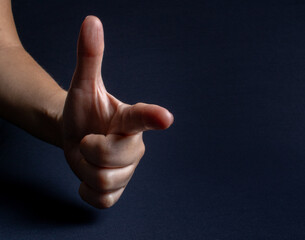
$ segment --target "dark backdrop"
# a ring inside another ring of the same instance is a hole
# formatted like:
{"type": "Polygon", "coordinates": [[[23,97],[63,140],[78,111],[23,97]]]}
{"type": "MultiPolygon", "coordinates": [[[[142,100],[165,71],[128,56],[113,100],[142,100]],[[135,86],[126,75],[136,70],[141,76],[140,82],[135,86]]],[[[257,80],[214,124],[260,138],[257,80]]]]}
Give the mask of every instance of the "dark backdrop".
{"type": "Polygon", "coordinates": [[[79,182],[69,169],[61,150],[40,141],[2,120],[0,124],[0,239],[74,239],[214,239],[305,239],[305,233],[305,62],[305,0],[227,1],[223,0],[183,1],[142,1],[97,0],[79,1],[57,0],[48,1],[34,0],[12,0],[17,27],[24,46],[33,56],[66,90],[74,70],[76,55],[76,43],[80,25],[86,15],[92,14],[100,17],[104,25],[106,46],[103,67],[103,75],[107,90],[123,101],[130,103],[141,101],[165,106],[175,114],[175,123],[169,130],[145,133],[145,138],[147,149],[146,154],[121,199],[113,208],[103,211],[95,210],[81,201],[77,194],[79,182]]]}

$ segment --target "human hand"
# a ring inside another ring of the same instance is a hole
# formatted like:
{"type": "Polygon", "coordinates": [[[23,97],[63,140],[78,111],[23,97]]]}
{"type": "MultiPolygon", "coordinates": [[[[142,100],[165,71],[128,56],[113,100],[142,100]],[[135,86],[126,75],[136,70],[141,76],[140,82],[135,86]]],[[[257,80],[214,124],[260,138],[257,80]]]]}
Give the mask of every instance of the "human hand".
{"type": "Polygon", "coordinates": [[[143,131],[168,128],[173,123],[173,116],[168,110],[156,105],[140,103],[133,105],[129,105],[120,101],[106,91],[101,74],[101,69],[104,47],[103,27],[99,19],[90,15],[84,21],[81,28],[78,41],[78,56],[76,68],[67,97],[63,114],[63,142],[65,155],[71,168],[81,181],[79,193],[83,200],[97,208],[108,208],[117,202],[123,192],[145,151],[142,135],[143,131]]]}

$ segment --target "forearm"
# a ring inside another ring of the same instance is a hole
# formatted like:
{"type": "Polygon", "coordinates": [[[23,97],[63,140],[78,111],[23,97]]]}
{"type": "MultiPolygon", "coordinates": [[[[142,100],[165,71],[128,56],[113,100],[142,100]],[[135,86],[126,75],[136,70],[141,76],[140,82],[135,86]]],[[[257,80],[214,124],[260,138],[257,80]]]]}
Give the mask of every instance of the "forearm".
{"type": "Polygon", "coordinates": [[[21,45],[17,46],[0,48],[0,116],[6,119],[27,131],[31,134],[45,141],[60,147],[62,146],[61,121],[62,113],[66,96],[66,92],[43,70],[23,48],[21,45]]]}

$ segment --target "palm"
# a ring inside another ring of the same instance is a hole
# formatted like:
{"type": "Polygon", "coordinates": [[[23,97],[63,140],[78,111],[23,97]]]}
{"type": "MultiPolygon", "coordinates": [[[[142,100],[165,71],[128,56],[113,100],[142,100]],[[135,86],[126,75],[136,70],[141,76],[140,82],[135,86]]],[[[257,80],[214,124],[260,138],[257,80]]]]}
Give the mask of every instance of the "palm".
{"type": "Polygon", "coordinates": [[[64,121],[68,123],[67,126],[66,136],[71,139],[78,141],[82,139],[85,135],[93,133],[106,135],[110,133],[110,126],[114,116],[117,113],[119,105],[121,105],[120,101],[116,99],[108,93],[106,91],[101,85],[98,80],[97,82],[91,91],[84,89],[74,88],[70,90],[67,98],[64,116],[64,121]]]}

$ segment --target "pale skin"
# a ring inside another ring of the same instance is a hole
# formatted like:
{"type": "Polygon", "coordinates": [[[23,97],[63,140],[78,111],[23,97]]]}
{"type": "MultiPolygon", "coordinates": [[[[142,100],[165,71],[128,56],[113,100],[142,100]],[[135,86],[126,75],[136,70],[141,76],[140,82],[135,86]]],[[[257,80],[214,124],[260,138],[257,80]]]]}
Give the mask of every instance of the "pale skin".
{"type": "Polygon", "coordinates": [[[98,18],[93,16],[88,16],[82,24],[79,36],[77,50],[77,65],[68,91],[63,90],[33,59],[24,49],[19,39],[15,26],[12,13],[10,0],[0,0],[0,116],[8,120],[39,138],[63,149],[67,160],[72,170],[80,180],[79,194],[84,201],[97,208],[108,208],[116,203],[125,189],[145,151],[142,135],[145,130],[167,129],[173,122],[173,115],[166,109],[156,105],[140,103],[133,105],[125,104],[106,91],[102,78],[101,69],[104,47],[104,36],[102,24],[98,18]]]}

